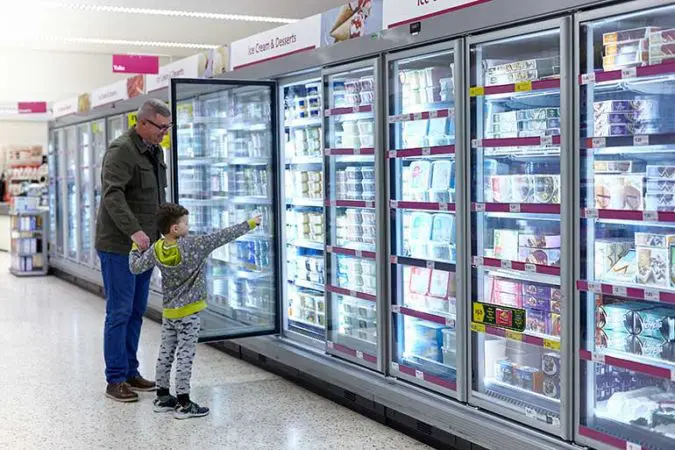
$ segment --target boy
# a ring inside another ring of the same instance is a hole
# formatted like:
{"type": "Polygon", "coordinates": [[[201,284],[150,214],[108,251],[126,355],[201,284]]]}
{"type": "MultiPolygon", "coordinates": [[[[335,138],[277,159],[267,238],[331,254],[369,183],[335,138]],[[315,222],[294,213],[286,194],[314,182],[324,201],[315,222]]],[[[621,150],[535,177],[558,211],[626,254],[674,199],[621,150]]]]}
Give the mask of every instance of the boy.
{"type": "Polygon", "coordinates": [[[176,419],[208,416],[209,409],[198,405],[189,399],[190,381],[195,350],[200,328],[200,318],[198,313],[206,308],[207,292],[205,270],[206,259],[212,251],[244,235],[259,225],[261,221],[260,216],[238,225],[203,236],[188,237],[188,210],[178,204],[161,204],[157,212],[158,228],[164,237],[143,253],[134,245],[129,260],[130,271],[136,274],[145,272],[156,266],[162,273],[163,303],[162,340],[156,367],[157,397],[154,402],[154,412],[173,412],[176,419]],[[170,375],[175,353],[176,357],[176,390],[177,398],[170,395],[170,375]]]}

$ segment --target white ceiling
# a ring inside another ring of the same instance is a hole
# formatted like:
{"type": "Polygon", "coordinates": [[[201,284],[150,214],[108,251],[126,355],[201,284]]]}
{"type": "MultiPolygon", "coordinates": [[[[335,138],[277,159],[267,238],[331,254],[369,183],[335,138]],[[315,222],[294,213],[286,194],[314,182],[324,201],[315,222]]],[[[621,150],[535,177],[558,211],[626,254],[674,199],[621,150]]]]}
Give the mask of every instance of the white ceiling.
{"type": "Polygon", "coordinates": [[[300,19],[345,4],[346,0],[123,0],[57,0],[49,2],[30,0],[1,0],[0,29],[0,46],[43,51],[101,53],[133,53],[156,54],[177,57],[187,56],[198,52],[198,49],[170,48],[153,45],[140,46],[123,43],[105,44],[81,43],[53,40],[59,38],[111,39],[132,41],[171,42],[217,45],[223,45],[258,32],[283,25],[278,23],[162,16],[147,14],[89,11],[73,8],[58,7],[62,4],[96,6],[110,6],[260,16],[294,19],[300,19]]]}

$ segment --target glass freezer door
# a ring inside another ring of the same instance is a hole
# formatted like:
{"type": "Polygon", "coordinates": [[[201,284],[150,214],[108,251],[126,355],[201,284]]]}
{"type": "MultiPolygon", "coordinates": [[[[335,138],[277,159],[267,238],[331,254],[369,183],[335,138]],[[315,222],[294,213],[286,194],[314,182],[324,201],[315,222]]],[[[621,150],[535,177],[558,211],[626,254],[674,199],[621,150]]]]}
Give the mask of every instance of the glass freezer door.
{"type": "Polygon", "coordinates": [[[276,84],[271,82],[186,79],[172,79],[171,102],[174,117],[172,162],[174,198],[190,211],[189,220],[192,236],[199,236],[241,223],[257,215],[262,215],[262,226],[235,241],[215,250],[207,260],[208,309],[203,312],[200,340],[205,341],[278,333],[280,325],[280,296],[276,295],[278,262],[275,254],[278,223],[274,220],[278,215],[275,189],[276,165],[276,84]]]}
{"type": "Polygon", "coordinates": [[[457,251],[456,228],[456,196],[455,121],[456,114],[455,89],[456,74],[461,72],[455,67],[456,45],[451,43],[391,56],[389,64],[389,202],[391,222],[391,233],[392,333],[392,375],[454,397],[457,389],[456,280],[457,251]]]}
{"type": "Polygon", "coordinates": [[[80,157],[79,172],[80,181],[79,186],[79,206],[78,211],[80,231],[79,240],[79,262],[84,265],[90,265],[92,258],[92,245],[93,241],[92,222],[93,217],[92,186],[92,147],[91,143],[92,135],[92,128],[93,124],[87,123],[78,126],[79,147],[78,149],[80,157]]]}
{"type": "Polygon", "coordinates": [[[282,190],[285,201],[284,216],[282,272],[286,281],[283,287],[285,312],[284,331],[287,336],[315,346],[325,346],[326,327],[324,251],[325,243],[324,235],[323,142],[322,126],[323,122],[322,96],[323,92],[320,74],[283,81],[279,89],[282,100],[280,107],[280,119],[283,125],[279,135],[282,139],[281,151],[284,168],[282,190]]]}
{"type": "MultiPolygon", "coordinates": [[[[378,168],[378,151],[376,117],[379,92],[378,73],[376,61],[332,69],[324,73],[324,168],[325,180],[319,179],[324,185],[326,212],[325,219],[326,253],[325,257],[327,321],[327,352],[379,371],[382,363],[380,355],[383,326],[379,316],[382,309],[378,307],[378,284],[381,278],[377,263],[378,239],[384,233],[378,233],[377,206],[377,179],[382,176],[378,168]]],[[[307,177],[308,189],[314,191],[317,179],[307,177]]]]}
{"type": "Polygon", "coordinates": [[[66,185],[67,196],[66,199],[66,233],[67,238],[66,245],[66,256],[74,262],[78,262],[78,244],[80,227],[79,220],[79,172],[78,129],[74,125],[65,129],[66,185]]]}
{"type": "Polygon", "coordinates": [[[560,271],[569,255],[562,254],[570,237],[566,235],[561,210],[568,185],[561,175],[568,152],[561,153],[561,140],[569,111],[561,111],[561,74],[570,61],[562,61],[564,48],[561,32],[571,29],[568,18],[470,38],[470,61],[472,220],[471,350],[472,384],[470,394],[470,403],[563,437],[567,432],[567,411],[561,408],[561,399],[566,399],[568,378],[562,335],[562,326],[570,309],[565,303],[565,287],[560,271]]]}
{"type": "Polygon", "coordinates": [[[577,425],[578,440],[591,448],[675,449],[675,63],[675,6],[673,2],[647,2],[641,1],[591,12],[580,16],[578,82],[580,92],[579,167],[580,259],[578,284],[580,310],[578,362],[580,421],[577,425]],[[646,9],[648,3],[663,7],[646,9]]]}
{"type": "Polygon", "coordinates": [[[62,221],[60,201],[62,196],[59,190],[61,186],[60,177],[59,159],[60,155],[60,145],[61,134],[60,130],[55,129],[50,131],[50,141],[48,159],[49,181],[49,200],[50,222],[49,226],[50,240],[50,255],[62,255],[63,246],[62,239],[62,234],[59,225],[62,225],[62,221]]]}

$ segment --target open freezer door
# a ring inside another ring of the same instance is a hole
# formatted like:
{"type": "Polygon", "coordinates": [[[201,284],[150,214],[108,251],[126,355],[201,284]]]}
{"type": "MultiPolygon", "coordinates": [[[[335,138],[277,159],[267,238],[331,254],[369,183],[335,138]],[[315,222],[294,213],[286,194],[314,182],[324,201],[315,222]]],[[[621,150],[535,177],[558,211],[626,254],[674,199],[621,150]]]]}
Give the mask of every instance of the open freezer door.
{"type": "Polygon", "coordinates": [[[276,294],[278,263],[275,255],[277,235],[275,186],[276,170],[276,84],[272,82],[192,79],[172,79],[171,101],[174,124],[172,138],[173,198],[190,211],[189,221],[191,234],[206,234],[241,223],[257,215],[262,215],[262,224],[257,229],[212,253],[207,262],[208,308],[202,312],[200,342],[274,334],[279,333],[280,297],[276,294]]]}

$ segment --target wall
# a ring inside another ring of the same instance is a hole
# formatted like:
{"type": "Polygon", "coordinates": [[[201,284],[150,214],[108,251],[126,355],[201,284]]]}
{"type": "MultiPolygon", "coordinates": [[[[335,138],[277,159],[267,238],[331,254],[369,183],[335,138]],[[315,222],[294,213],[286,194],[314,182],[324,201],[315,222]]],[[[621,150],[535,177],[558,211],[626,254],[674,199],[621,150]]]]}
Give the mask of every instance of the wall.
{"type": "Polygon", "coordinates": [[[5,146],[22,145],[41,145],[45,154],[47,153],[48,145],[48,122],[42,122],[14,121],[4,120],[0,120],[0,172],[4,171],[6,159],[5,146]]]}
{"type": "MultiPolygon", "coordinates": [[[[4,68],[0,73],[0,101],[53,101],[71,97],[114,82],[126,76],[112,73],[112,54],[94,53],[77,53],[53,51],[43,51],[23,49],[12,49],[0,47],[0,59],[4,68]]],[[[160,66],[170,62],[170,57],[161,57],[160,66]]]]}

